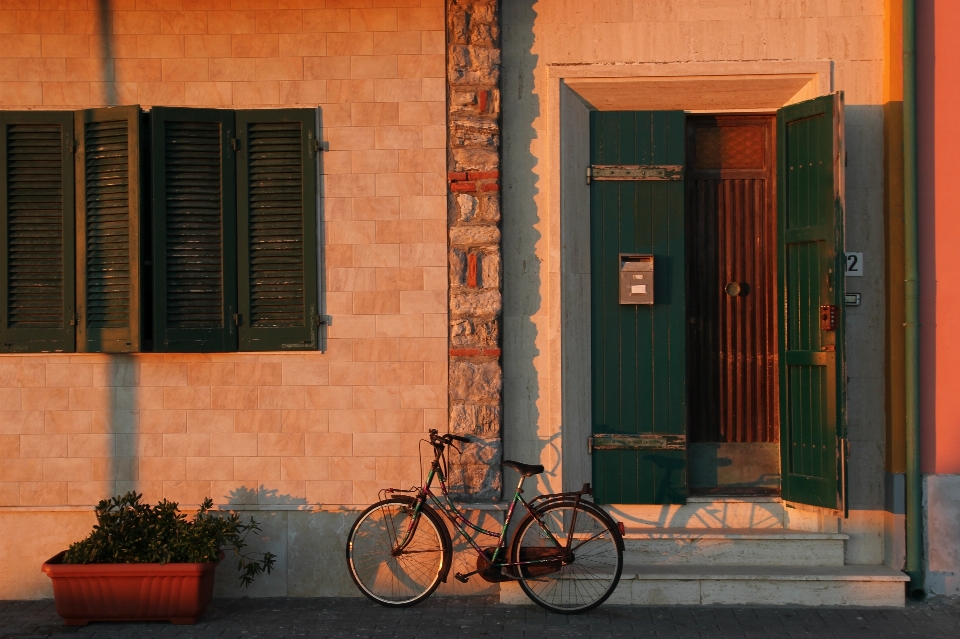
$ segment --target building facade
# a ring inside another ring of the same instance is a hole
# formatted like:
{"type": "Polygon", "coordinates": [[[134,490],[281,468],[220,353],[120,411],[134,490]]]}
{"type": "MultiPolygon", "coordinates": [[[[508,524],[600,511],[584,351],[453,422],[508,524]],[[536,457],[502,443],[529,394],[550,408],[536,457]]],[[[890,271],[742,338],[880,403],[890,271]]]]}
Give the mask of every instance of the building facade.
{"type": "MultiPolygon", "coordinates": [[[[251,513],[265,525],[257,546],[278,554],[278,570],[242,592],[220,567],[219,595],[354,596],[341,554],[349,524],[384,488],[413,486],[421,480],[420,440],[430,428],[469,435],[474,442],[452,464],[452,484],[478,519],[500,517],[502,496],[518,479],[499,468],[503,457],[545,464],[536,488],[543,492],[578,489],[585,481],[628,530],[628,565],[639,564],[614,597],[621,603],[763,603],[903,605],[904,546],[902,64],[900,1],[571,0],[202,0],[191,2],[10,0],[0,9],[0,117],[4,131],[5,300],[0,308],[0,558],[41,562],[87,533],[96,501],[129,489],[193,506],[209,495],[220,507],[251,513]],[[41,154],[55,168],[42,223],[26,194],[41,154]]],[[[960,18],[950,2],[919,3],[923,394],[927,588],[956,595],[958,563],[957,446],[950,419],[949,298],[950,176],[957,133],[947,117],[954,60],[946,35],[960,18]]],[[[0,575],[0,598],[49,597],[47,578],[38,571],[0,575]]],[[[441,593],[499,592],[505,602],[519,596],[510,586],[451,583],[441,593]]]]}

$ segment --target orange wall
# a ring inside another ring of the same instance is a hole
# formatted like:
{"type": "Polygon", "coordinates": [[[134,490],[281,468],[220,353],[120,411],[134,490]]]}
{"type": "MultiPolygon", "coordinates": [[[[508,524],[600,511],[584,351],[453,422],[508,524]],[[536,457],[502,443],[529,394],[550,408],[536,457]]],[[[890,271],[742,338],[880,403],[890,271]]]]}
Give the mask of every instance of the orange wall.
{"type": "Polygon", "coordinates": [[[921,292],[921,334],[922,468],[924,473],[960,473],[960,214],[960,116],[960,49],[955,42],[960,29],[960,3],[955,0],[919,0],[918,8],[918,102],[921,292]]]}
{"type": "Polygon", "coordinates": [[[886,0],[884,26],[885,39],[884,58],[884,209],[886,249],[885,269],[886,285],[886,404],[887,427],[886,436],[886,471],[902,474],[905,470],[905,434],[904,319],[904,270],[903,213],[904,207],[903,178],[903,93],[902,0],[886,0]]]}
{"type": "Polygon", "coordinates": [[[86,108],[107,103],[244,108],[319,107],[329,151],[322,154],[324,313],[332,317],[324,352],[273,353],[9,354],[0,355],[0,508],[83,506],[134,488],[151,501],[163,498],[194,505],[208,495],[220,503],[368,504],[382,488],[419,482],[419,442],[427,428],[446,429],[448,336],[445,34],[443,0],[7,0],[0,0],[0,109],[86,108]]]}

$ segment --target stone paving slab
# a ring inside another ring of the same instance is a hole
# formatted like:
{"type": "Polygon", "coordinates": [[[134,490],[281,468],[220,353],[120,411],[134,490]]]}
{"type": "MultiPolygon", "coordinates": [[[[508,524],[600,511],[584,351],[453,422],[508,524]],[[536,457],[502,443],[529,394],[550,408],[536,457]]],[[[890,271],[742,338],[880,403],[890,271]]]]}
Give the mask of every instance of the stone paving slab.
{"type": "Polygon", "coordinates": [[[146,639],[174,637],[189,639],[244,639],[302,637],[384,638],[461,637],[517,638],[532,637],[600,639],[619,637],[694,638],[743,638],[800,637],[849,639],[899,637],[960,637],[960,599],[938,598],[896,609],[818,608],[666,607],[603,606],[589,614],[574,616],[554,615],[530,606],[500,605],[494,597],[435,597],[420,605],[409,609],[388,609],[359,598],[285,599],[215,599],[201,622],[192,626],[173,626],[167,623],[96,623],[80,628],[64,627],[51,601],[0,601],[0,639],[19,639],[47,637],[78,639],[146,639]]]}

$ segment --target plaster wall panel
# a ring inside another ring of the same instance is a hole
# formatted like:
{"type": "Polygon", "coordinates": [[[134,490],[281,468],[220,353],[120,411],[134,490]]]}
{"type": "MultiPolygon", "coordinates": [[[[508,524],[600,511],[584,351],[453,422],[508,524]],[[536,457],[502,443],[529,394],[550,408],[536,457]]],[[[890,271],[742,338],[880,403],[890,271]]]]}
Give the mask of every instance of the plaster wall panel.
{"type": "Polygon", "coordinates": [[[960,475],[925,475],[924,480],[924,511],[927,517],[924,523],[926,576],[926,585],[931,593],[954,596],[960,595],[960,475]]]}

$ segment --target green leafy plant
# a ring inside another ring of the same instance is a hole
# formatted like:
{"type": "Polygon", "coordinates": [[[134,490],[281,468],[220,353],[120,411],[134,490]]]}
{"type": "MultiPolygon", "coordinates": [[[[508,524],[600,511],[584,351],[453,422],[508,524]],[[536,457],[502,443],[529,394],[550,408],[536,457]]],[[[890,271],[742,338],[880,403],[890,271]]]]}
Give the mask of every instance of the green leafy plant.
{"type": "Polygon", "coordinates": [[[192,520],[178,510],[178,503],[162,500],[155,507],[141,502],[142,495],[135,492],[100,501],[95,510],[97,522],[88,538],[70,545],[62,562],[71,564],[108,563],[198,563],[219,561],[221,550],[232,549],[239,558],[240,581],[248,587],[259,574],[272,572],[276,557],[271,552],[257,553],[244,552],[246,535],[260,531],[259,525],[251,516],[248,523],[241,522],[238,514],[223,515],[209,512],[213,505],[212,500],[207,497],[192,520]]]}

